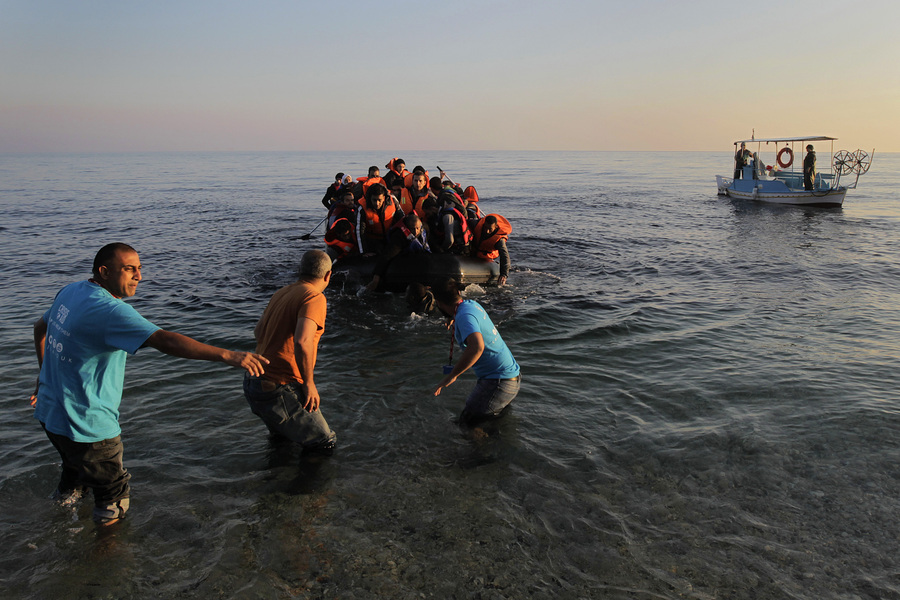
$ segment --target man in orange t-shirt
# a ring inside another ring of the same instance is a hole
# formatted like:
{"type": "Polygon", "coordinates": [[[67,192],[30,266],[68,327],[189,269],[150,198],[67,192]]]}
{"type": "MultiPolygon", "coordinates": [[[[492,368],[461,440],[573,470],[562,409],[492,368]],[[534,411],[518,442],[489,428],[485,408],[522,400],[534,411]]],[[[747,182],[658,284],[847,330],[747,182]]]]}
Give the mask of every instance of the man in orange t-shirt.
{"type": "Polygon", "coordinates": [[[244,392],[252,411],[261,418],[272,432],[298,443],[306,450],[330,454],[334,448],[336,435],[330,428],[319,410],[320,398],[313,378],[319,340],[324,330],[327,306],[323,292],[331,278],[331,259],[326,253],[318,250],[310,250],[301,257],[298,281],[277,291],[272,297],[255,329],[258,351],[270,359],[265,374],[258,377],[248,376],[244,378],[244,392]]]}

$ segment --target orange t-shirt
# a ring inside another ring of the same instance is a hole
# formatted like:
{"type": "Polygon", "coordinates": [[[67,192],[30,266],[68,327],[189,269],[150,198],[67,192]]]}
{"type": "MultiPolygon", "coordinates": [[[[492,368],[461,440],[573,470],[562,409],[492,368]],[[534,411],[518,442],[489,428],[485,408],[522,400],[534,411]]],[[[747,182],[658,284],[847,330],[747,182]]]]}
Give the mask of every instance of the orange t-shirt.
{"type": "Polygon", "coordinates": [[[256,352],[270,360],[270,364],[265,366],[265,378],[282,384],[292,381],[303,382],[295,357],[295,344],[294,333],[301,318],[308,318],[315,322],[317,329],[315,340],[316,348],[324,329],[327,306],[325,296],[305,282],[300,281],[278,290],[272,297],[257,326],[257,343],[256,352]]]}

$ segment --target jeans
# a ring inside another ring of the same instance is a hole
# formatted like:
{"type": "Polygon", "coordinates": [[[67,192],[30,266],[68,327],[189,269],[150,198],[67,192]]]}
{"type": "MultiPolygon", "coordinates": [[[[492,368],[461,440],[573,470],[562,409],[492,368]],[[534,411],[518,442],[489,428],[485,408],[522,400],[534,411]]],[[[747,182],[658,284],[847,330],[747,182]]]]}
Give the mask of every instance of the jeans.
{"type": "Polygon", "coordinates": [[[253,377],[248,374],[244,377],[243,387],[245,395],[253,413],[260,417],[269,429],[274,433],[285,437],[301,445],[304,449],[317,450],[330,450],[334,448],[336,435],[329,427],[320,410],[313,412],[306,411],[300,398],[304,394],[300,383],[294,382],[278,385],[267,380],[253,377]]]}
{"type": "Polygon", "coordinates": [[[463,418],[478,418],[498,416],[511,402],[517,395],[520,389],[521,375],[511,379],[478,379],[475,386],[468,396],[463,414],[463,418]]]}
{"type": "Polygon", "coordinates": [[[93,491],[95,506],[93,516],[95,521],[102,523],[112,522],[124,516],[129,506],[130,487],[128,483],[130,476],[123,464],[123,445],[120,436],[97,442],[89,443],[75,442],[67,437],[50,432],[45,429],[46,434],[62,459],[62,474],[57,489],[57,496],[62,497],[81,494],[87,487],[93,491]]]}

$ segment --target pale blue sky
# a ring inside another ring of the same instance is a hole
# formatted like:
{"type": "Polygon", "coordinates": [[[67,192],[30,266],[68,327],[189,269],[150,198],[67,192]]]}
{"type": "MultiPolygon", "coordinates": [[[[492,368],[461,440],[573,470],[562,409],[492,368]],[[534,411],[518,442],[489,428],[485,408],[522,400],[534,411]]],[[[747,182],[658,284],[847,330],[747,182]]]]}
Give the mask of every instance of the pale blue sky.
{"type": "Polygon", "coordinates": [[[883,0],[757,3],[631,1],[623,2],[464,0],[449,2],[390,0],[379,2],[343,1],[173,2],[0,0],[0,151],[289,150],[358,150],[501,149],[546,150],[728,150],[733,139],[756,136],[833,135],[855,148],[900,151],[900,35],[900,2],[883,0]]]}

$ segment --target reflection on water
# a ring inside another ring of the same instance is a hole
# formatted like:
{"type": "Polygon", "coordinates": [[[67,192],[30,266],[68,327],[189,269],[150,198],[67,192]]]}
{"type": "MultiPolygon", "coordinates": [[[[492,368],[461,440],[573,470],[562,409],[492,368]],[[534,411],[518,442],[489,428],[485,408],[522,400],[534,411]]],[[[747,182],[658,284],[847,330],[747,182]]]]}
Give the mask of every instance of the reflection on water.
{"type": "Polygon", "coordinates": [[[254,324],[273,291],[291,281],[300,253],[318,242],[300,240],[321,218],[320,197],[337,168],[359,173],[378,159],[369,153],[273,154],[1,157],[0,185],[6,218],[0,262],[11,276],[0,294],[0,346],[8,360],[0,437],[0,540],[9,550],[0,561],[0,580],[9,597],[299,597],[896,598],[898,463],[898,334],[897,211],[891,199],[898,157],[883,154],[841,211],[772,207],[717,198],[713,177],[731,158],[715,154],[499,153],[424,154],[421,163],[454,164],[454,177],[478,187],[483,208],[511,219],[514,268],[508,288],[466,290],[486,307],[523,368],[523,389],[505,417],[474,430],[455,423],[473,380],[465,377],[436,398],[432,394],[447,358],[447,334],[440,317],[409,317],[401,295],[364,294],[352,283],[328,289],[329,311],[317,372],[323,412],[338,435],[338,451],[330,458],[307,456],[270,436],[242,399],[240,373],[220,365],[181,360],[145,350],[130,358],[121,418],[134,495],[128,520],[101,532],[90,522],[90,500],[66,509],[46,499],[58,477],[57,457],[26,406],[36,372],[29,327],[63,284],[87,275],[95,248],[112,239],[125,239],[140,250],[146,276],[132,304],[157,324],[217,345],[250,349],[254,324]],[[123,226],[96,226],[100,211],[131,215],[123,226]]]}

